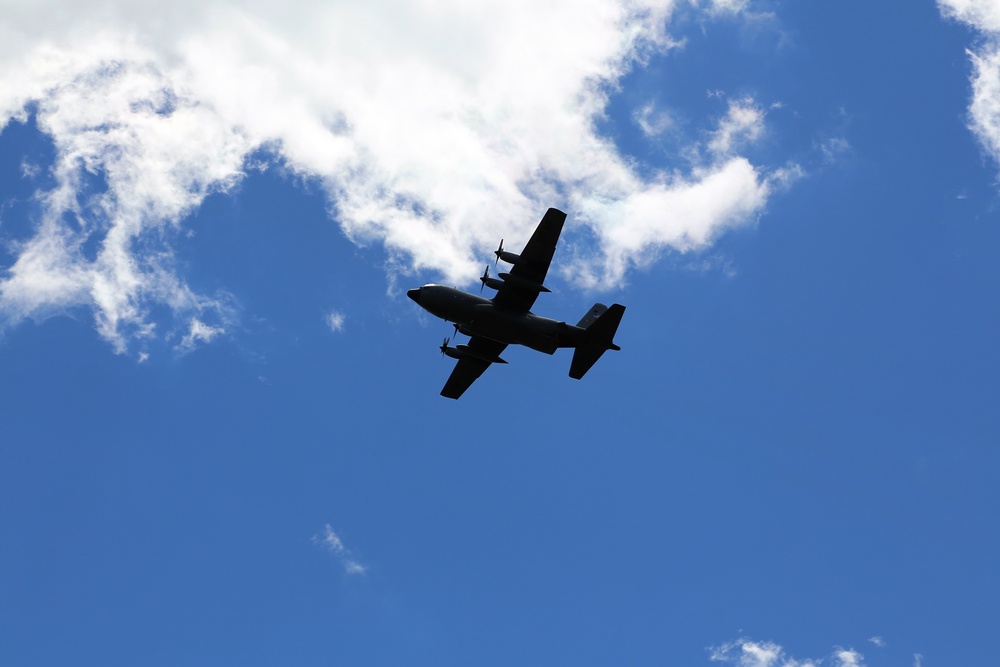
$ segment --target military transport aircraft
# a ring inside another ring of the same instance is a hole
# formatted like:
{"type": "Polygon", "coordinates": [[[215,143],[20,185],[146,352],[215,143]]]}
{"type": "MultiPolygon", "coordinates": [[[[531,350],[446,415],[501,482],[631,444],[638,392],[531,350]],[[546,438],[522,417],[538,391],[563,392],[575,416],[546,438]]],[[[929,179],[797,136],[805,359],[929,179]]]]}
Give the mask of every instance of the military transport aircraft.
{"type": "Polygon", "coordinates": [[[575,325],[534,315],[530,310],[540,292],[551,292],[543,283],[566,217],[565,212],[549,208],[521,253],[504,252],[502,239],[495,253],[496,260],[514,265],[510,272],[500,272],[496,278],[489,276],[489,265],[480,279],[481,285],[498,291],[492,299],[444,286],[431,284],[407,291],[407,296],[433,315],[453,323],[456,331],[470,336],[468,344],[451,347],[447,337],[440,347],[442,353],[458,362],[441,392],[441,396],[456,399],[493,363],[507,364],[499,355],[509,344],[520,344],[551,355],[558,348],[576,348],[568,375],[579,380],[608,349],[619,350],[613,339],[625,310],[624,306],[616,303],[609,308],[598,303],[575,325]]]}

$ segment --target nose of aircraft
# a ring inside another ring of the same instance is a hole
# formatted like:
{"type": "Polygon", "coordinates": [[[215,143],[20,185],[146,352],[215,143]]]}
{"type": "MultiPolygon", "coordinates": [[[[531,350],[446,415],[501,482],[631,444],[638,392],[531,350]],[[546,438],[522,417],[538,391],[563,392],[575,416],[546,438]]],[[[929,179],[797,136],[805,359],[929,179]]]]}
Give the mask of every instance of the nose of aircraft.
{"type": "Polygon", "coordinates": [[[417,303],[419,303],[420,288],[415,288],[407,291],[407,296],[412,300],[417,303]]]}

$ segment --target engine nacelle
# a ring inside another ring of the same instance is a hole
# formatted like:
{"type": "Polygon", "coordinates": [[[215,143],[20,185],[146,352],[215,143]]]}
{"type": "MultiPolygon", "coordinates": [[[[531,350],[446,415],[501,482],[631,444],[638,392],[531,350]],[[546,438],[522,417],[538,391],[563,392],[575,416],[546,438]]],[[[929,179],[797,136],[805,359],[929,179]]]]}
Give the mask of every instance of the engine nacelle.
{"type": "Polygon", "coordinates": [[[521,260],[520,254],[517,254],[505,251],[500,251],[497,255],[500,260],[510,264],[518,264],[521,260]]]}
{"type": "Polygon", "coordinates": [[[499,246],[494,253],[498,261],[501,260],[511,264],[517,264],[522,261],[520,255],[504,251],[503,244],[503,239],[501,239],[499,246]]]}
{"type": "Polygon", "coordinates": [[[499,277],[507,283],[519,288],[539,292],[550,292],[550,290],[540,283],[504,272],[499,274],[499,277]]]}
{"type": "Polygon", "coordinates": [[[490,356],[482,354],[472,350],[466,345],[459,345],[456,347],[444,346],[441,351],[448,357],[458,360],[469,358],[490,363],[507,364],[507,362],[498,356],[490,356]]]}
{"type": "Polygon", "coordinates": [[[490,289],[498,290],[504,285],[504,281],[500,279],[485,276],[480,278],[481,283],[487,287],[492,288],[490,289]]]}

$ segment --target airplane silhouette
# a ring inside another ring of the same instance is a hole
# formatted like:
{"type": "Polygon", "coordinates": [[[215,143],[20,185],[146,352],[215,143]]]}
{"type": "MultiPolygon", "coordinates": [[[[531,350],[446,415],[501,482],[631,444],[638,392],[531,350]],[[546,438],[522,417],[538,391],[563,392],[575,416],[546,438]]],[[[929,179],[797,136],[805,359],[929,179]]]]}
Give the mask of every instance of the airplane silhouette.
{"type": "Polygon", "coordinates": [[[480,279],[481,285],[498,291],[492,299],[446,286],[430,284],[407,291],[407,296],[430,313],[454,324],[456,332],[471,336],[468,344],[452,347],[447,337],[439,348],[443,354],[458,361],[441,392],[442,396],[457,399],[494,363],[507,364],[499,355],[508,345],[519,344],[550,355],[558,348],[575,348],[569,375],[578,380],[593,366],[606,350],[620,350],[612,341],[626,309],[618,303],[608,307],[598,303],[575,325],[535,315],[530,310],[540,292],[551,292],[543,284],[566,217],[564,212],[551,207],[545,214],[521,253],[515,254],[503,250],[503,240],[494,254],[497,260],[514,265],[510,271],[499,273],[496,278],[489,276],[489,265],[480,279]]]}

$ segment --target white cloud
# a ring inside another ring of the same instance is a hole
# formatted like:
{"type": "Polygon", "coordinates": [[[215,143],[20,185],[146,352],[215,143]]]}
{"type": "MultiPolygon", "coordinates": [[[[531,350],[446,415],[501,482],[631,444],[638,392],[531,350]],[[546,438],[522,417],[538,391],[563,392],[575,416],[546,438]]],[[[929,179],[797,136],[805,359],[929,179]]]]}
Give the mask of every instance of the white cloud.
{"type": "MultiPolygon", "coordinates": [[[[192,318],[189,322],[188,332],[176,347],[177,351],[184,353],[188,352],[194,349],[199,345],[208,343],[221,334],[226,333],[223,328],[210,325],[203,322],[196,318],[192,318]]],[[[147,352],[140,354],[140,362],[145,361],[148,357],[147,352]]]]}
{"type": "Polygon", "coordinates": [[[325,524],[322,533],[313,536],[312,541],[323,546],[335,555],[347,574],[352,575],[364,575],[367,571],[367,567],[362,564],[354,558],[350,551],[345,547],[341,539],[333,530],[330,524],[325,524]]]}
{"type": "Polygon", "coordinates": [[[668,247],[683,252],[705,248],[726,228],[745,223],[762,210],[772,189],[771,183],[745,158],[735,157],[726,161],[697,169],[689,176],[677,174],[664,175],[639,191],[629,191],[626,185],[619,195],[608,201],[580,200],[576,210],[592,224],[602,246],[603,262],[595,266],[591,258],[580,259],[567,266],[566,273],[575,275],[585,286],[608,287],[621,280],[628,268],[649,264],[663,248],[668,247]]]}
{"type": "Polygon", "coordinates": [[[945,15],[967,23],[979,30],[987,32],[1000,32],[1000,4],[993,0],[938,0],[938,4],[941,10],[945,15]]]}
{"type": "Polygon", "coordinates": [[[782,646],[776,643],[767,641],[759,642],[744,637],[734,641],[709,649],[711,661],[734,665],[738,667],[819,667],[823,664],[829,664],[835,667],[865,667],[863,655],[852,649],[835,648],[828,659],[798,659],[788,655],[782,646]]]}
{"type": "Polygon", "coordinates": [[[348,559],[343,562],[343,565],[347,574],[356,575],[362,575],[367,572],[367,568],[363,565],[353,560],[348,559]]]}
{"type": "Polygon", "coordinates": [[[335,310],[327,314],[325,318],[326,323],[333,332],[339,332],[343,330],[345,319],[345,314],[335,310]]]}
{"type": "Polygon", "coordinates": [[[838,648],[833,655],[835,667],[864,667],[863,658],[862,654],[852,649],[842,649],[838,648]]]}
{"type": "Polygon", "coordinates": [[[852,149],[850,144],[847,139],[841,136],[835,136],[822,139],[817,142],[818,149],[823,158],[823,161],[828,164],[834,164],[838,162],[845,156],[850,155],[852,149]]]}
{"type": "Polygon", "coordinates": [[[707,147],[709,151],[720,156],[730,156],[744,145],[753,143],[759,140],[764,132],[764,111],[750,98],[730,101],[727,115],[720,121],[718,129],[713,132],[707,147]]]}
{"type": "Polygon", "coordinates": [[[743,11],[749,6],[749,0],[710,0],[709,5],[709,10],[713,13],[728,13],[735,14],[743,11]]]}
{"type": "Polygon", "coordinates": [[[758,643],[756,642],[743,642],[740,647],[741,651],[740,662],[741,667],[769,667],[776,664],[782,653],[781,647],[773,643],[769,642],[758,643]]]}
{"type": "MultiPolygon", "coordinates": [[[[208,194],[227,191],[241,179],[254,152],[264,148],[294,172],[322,185],[345,233],[357,243],[382,242],[398,271],[433,270],[455,284],[471,279],[496,237],[525,238],[547,206],[561,206],[597,236],[596,256],[588,260],[588,284],[607,287],[620,283],[629,267],[645,264],[666,247],[682,252],[703,248],[727,227],[755,220],[772,192],[770,175],[738,153],[763,133],[764,113],[750,100],[734,101],[709,141],[707,162],[685,173],[643,174],[594,128],[622,75],[653,52],[675,46],[666,29],[672,14],[690,5],[673,0],[486,0],[472,4],[460,0],[362,1],[293,0],[279,4],[248,0],[171,3],[116,0],[88,3],[0,0],[0,127],[33,111],[39,128],[55,143],[54,187],[41,195],[43,205],[34,235],[19,245],[14,262],[0,278],[0,318],[8,325],[81,307],[92,307],[99,332],[121,352],[135,339],[169,335],[153,312],[166,305],[177,330],[197,320],[206,326],[200,337],[190,327],[185,340],[207,342],[227,311],[225,296],[198,295],[183,281],[171,242],[208,194]]],[[[715,0],[705,11],[738,11],[745,3],[715,0]]]]}
{"type": "Polygon", "coordinates": [[[788,665],[788,662],[780,662],[784,655],[782,647],[772,642],[757,642],[744,638],[710,649],[710,660],[714,662],[720,662],[737,665],[741,667],[775,667],[779,665],[788,665]]]}
{"type": "Polygon", "coordinates": [[[986,151],[995,161],[1000,162],[1000,4],[994,0],[938,0],[938,5],[943,15],[968,24],[986,38],[981,43],[968,51],[973,67],[972,82],[972,100],[969,107],[969,118],[970,128],[986,151]]]}
{"type": "Polygon", "coordinates": [[[1000,161],[1000,41],[993,41],[976,52],[970,52],[974,71],[972,79],[972,99],[969,110],[971,128],[987,151],[995,160],[1000,161]]]}
{"type": "Polygon", "coordinates": [[[868,641],[880,648],[886,648],[887,644],[884,639],[880,636],[872,636],[868,641]]]}
{"type": "Polygon", "coordinates": [[[774,191],[790,189],[792,185],[807,176],[807,171],[799,164],[794,162],[790,162],[785,165],[775,169],[768,174],[768,182],[774,191]]]}
{"type": "Polygon", "coordinates": [[[657,110],[655,104],[651,102],[642,107],[633,114],[633,119],[647,137],[653,137],[659,135],[675,126],[675,121],[669,112],[657,110]]]}
{"type": "Polygon", "coordinates": [[[20,166],[22,177],[29,180],[34,180],[41,172],[41,168],[38,164],[31,163],[23,159],[20,166]]]}

